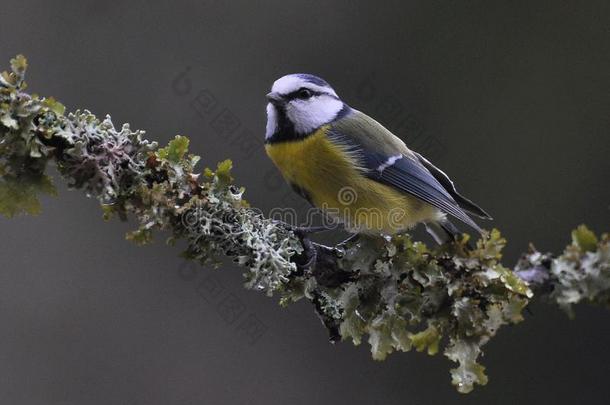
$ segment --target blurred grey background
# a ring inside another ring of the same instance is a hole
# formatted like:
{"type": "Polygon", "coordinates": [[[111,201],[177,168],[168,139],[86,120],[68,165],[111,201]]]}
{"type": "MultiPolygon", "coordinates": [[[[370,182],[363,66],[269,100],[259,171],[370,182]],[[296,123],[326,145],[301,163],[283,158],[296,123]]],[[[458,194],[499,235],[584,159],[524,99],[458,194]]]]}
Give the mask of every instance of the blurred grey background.
{"type": "MultiPolygon", "coordinates": [[[[505,263],[512,265],[531,240],[540,249],[558,252],[569,240],[569,230],[584,222],[597,231],[610,231],[610,28],[610,4],[606,1],[387,1],[265,2],[185,1],[163,2],[127,1],[3,1],[0,6],[0,61],[4,69],[13,55],[24,52],[31,64],[28,80],[32,92],[59,98],[69,109],[87,108],[101,116],[110,112],[116,124],[126,122],[148,131],[148,137],[165,143],[176,134],[190,135],[192,148],[208,166],[228,157],[234,159],[237,182],[247,187],[247,199],[265,211],[275,206],[305,207],[281,181],[263,152],[265,94],[273,81],[285,73],[310,72],[326,78],[346,101],[381,121],[453,176],[462,191],[490,211],[509,241],[505,263]]],[[[524,324],[503,328],[487,347],[484,359],[491,382],[467,396],[457,394],[450,384],[448,359],[418,353],[392,354],[386,362],[373,362],[366,345],[328,344],[325,330],[306,301],[282,310],[275,300],[242,288],[241,270],[229,264],[218,270],[186,265],[159,235],[156,245],[139,248],[123,239],[131,224],[103,221],[97,203],[59,184],[60,196],[46,199],[41,217],[0,218],[0,404],[420,404],[607,403],[608,399],[610,312],[582,305],[572,322],[555,307],[535,303],[524,324]]]]}

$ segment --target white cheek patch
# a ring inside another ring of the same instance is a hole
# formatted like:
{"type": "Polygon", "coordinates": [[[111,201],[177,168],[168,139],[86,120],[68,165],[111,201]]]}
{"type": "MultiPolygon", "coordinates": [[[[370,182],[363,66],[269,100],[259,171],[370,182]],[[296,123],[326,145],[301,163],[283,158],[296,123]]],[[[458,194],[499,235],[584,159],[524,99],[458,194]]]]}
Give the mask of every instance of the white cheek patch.
{"type": "Polygon", "coordinates": [[[266,130],[265,139],[269,139],[275,132],[277,128],[278,123],[277,116],[277,111],[275,107],[270,103],[268,103],[266,108],[267,116],[266,130]]]}
{"type": "Polygon", "coordinates": [[[289,119],[294,125],[295,132],[302,134],[306,134],[311,132],[319,127],[332,121],[343,108],[344,106],[343,102],[333,97],[326,95],[321,95],[305,100],[301,100],[297,99],[290,102],[286,107],[286,113],[289,119]]]}

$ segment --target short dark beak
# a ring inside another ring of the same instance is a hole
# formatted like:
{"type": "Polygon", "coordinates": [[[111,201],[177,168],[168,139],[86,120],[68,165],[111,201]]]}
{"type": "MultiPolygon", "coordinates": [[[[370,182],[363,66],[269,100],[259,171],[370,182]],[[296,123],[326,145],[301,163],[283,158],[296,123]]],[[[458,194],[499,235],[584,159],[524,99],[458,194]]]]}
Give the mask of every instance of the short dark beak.
{"type": "Polygon", "coordinates": [[[267,100],[271,103],[275,105],[279,106],[284,104],[284,100],[282,96],[278,93],[274,92],[271,92],[266,95],[267,100]]]}

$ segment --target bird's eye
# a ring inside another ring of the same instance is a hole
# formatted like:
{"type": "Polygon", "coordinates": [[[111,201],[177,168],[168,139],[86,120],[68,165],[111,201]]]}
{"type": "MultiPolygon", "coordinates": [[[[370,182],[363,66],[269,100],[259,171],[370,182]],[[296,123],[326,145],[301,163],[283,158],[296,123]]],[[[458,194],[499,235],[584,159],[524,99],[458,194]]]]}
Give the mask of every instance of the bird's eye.
{"type": "Polygon", "coordinates": [[[312,96],[312,92],[309,89],[303,88],[299,90],[297,94],[298,98],[303,99],[307,99],[311,97],[312,96]]]}

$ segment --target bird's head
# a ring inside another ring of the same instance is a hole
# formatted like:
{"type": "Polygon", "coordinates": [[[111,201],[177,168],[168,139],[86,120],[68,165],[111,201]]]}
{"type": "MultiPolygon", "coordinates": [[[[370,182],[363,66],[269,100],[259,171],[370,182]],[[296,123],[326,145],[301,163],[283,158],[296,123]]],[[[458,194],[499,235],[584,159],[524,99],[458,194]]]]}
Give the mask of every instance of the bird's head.
{"type": "Polygon", "coordinates": [[[275,81],[267,98],[269,102],[267,106],[267,116],[266,139],[276,136],[305,136],[320,127],[333,121],[346,106],[339,98],[331,86],[324,80],[316,76],[308,74],[291,74],[282,77],[275,81]]]}

